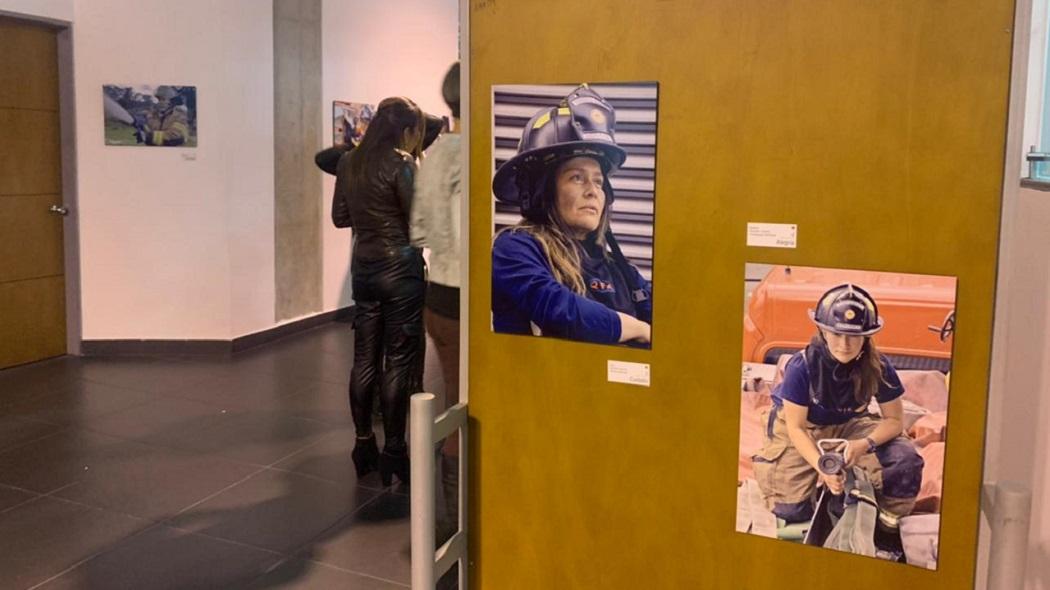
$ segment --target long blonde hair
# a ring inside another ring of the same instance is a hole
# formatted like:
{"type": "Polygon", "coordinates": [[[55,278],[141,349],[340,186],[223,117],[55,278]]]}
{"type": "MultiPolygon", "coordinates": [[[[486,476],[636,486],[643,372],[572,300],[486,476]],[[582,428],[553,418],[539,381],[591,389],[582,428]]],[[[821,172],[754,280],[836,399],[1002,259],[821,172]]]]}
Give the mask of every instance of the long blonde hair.
{"type": "MultiPolygon", "coordinates": [[[[545,188],[543,199],[543,218],[539,220],[527,218],[501,231],[523,232],[533,237],[540,244],[554,278],[578,295],[586,296],[587,290],[582,274],[581,247],[576,239],[572,239],[572,232],[558,213],[556,205],[557,194],[554,179],[555,174],[551,173],[544,184],[545,188]]],[[[609,258],[605,236],[610,226],[610,209],[607,199],[603,204],[602,212],[597,229],[593,233],[596,245],[600,248],[604,257],[609,258]]]]}

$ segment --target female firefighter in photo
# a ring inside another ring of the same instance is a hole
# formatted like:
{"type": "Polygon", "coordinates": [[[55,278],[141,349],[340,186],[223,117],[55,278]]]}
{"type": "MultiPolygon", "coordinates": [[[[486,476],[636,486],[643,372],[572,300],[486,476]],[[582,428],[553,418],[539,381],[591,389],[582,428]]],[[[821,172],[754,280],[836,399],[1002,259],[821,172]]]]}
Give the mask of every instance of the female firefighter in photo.
{"type": "Polygon", "coordinates": [[[828,290],[809,314],[819,330],[805,349],[793,355],[785,366],[783,380],[773,391],[773,404],[768,417],[763,448],[753,458],[755,477],[771,511],[789,524],[806,521],[813,518],[818,481],[835,497],[842,495],[845,481],[842,474],[819,469],[823,449],[818,449],[817,440],[839,438],[845,468],[860,467],[874,488],[879,510],[879,525],[893,531],[899,518],[910,514],[921,485],[924,462],[911,441],[903,435],[903,388],[894,367],[877,349],[872,336],[884,327],[875,301],[865,289],[845,283],[828,290]],[[868,412],[871,399],[876,400],[881,416],[868,412]]]}
{"type": "Polygon", "coordinates": [[[543,335],[600,343],[627,343],[649,346],[652,311],[652,285],[623,255],[610,229],[611,208],[614,198],[609,178],[626,160],[626,152],[614,140],[615,110],[599,93],[584,85],[574,90],[557,106],[538,111],[526,125],[516,155],[497,170],[492,185],[497,200],[518,205],[524,220],[498,233],[493,245],[492,296],[493,327],[496,332],[543,335]]]}

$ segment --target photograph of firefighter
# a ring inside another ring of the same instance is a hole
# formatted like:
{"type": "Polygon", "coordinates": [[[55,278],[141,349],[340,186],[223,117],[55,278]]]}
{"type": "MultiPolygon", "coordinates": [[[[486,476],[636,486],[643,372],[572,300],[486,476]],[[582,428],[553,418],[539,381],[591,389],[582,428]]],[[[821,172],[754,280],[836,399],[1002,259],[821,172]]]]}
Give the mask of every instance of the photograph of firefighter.
{"type": "Polygon", "coordinates": [[[197,147],[196,86],[150,85],[133,86],[103,85],[103,101],[105,122],[104,135],[106,145],[133,146],[197,147]]]}
{"type": "Polygon", "coordinates": [[[748,265],[747,276],[763,278],[746,292],[737,529],[741,531],[936,569],[951,343],[954,331],[955,278],[865,271],[748,265]]]}
{"type": "Polygon", "coordinates": [[[651,277],[653,203],[657,92],[656,83],[565,86],[494,86],[495,173],[492,184],[495,202],[491,311],[494,332],[545,336],[597,343],[650,348],[653,296],[651,277]],[[516,148],[508,148],[508,137],[516,139],[516,148]]]}
{"type": "Polygon", "coordinates": [[[333,146],[355,146],[360,143],[368,126],[375,114],[375,106],[370,104],[340,101],[333,101],[333,146]]]}

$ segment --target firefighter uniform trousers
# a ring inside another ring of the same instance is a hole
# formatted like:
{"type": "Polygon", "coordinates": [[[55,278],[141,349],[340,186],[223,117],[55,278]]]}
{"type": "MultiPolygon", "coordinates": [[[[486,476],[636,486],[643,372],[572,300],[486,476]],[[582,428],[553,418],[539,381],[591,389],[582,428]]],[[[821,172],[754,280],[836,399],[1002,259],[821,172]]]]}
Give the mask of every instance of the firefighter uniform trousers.
{"type": "MultiPolygon", "coordinates": [[[[768,508],[778,517],[790,523],[807,521],[812,518],[817,495],[815,491],[819,478],[818,472],[800,454],[789,439],[786,422],[777,405],[762,413],[765,436],[763,448],[752,458],[754,474],[768,508]]],[[[902,435],[876,448],[875,454],[867,454],[857,460],[855,464],[866,471],[875,491],[880,509],[898,517],[910,514],[921,486],[924,461],[908,438],[902,435]]],[[[807,423],[807,431],[813,440],[836,438],[851,440],[866,438],[878,425],[881,418],[864,413],[843,424],[822,426],[807,423]]]]}

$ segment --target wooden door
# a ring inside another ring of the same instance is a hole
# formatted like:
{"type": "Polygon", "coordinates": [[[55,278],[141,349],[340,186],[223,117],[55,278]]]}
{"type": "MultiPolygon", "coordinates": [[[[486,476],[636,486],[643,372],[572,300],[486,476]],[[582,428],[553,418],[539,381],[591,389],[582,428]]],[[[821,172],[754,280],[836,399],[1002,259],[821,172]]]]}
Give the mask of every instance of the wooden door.
{"type": "Polygon", "coordinates": [[[60,152],[57,43],[57,30],[10,19],[0,18],[0,369],[64,354],[66,350],[65,294],[63,252],[63,218],[61,214],[49,211],[53,205],[62,206],[60,152]]]}

